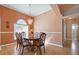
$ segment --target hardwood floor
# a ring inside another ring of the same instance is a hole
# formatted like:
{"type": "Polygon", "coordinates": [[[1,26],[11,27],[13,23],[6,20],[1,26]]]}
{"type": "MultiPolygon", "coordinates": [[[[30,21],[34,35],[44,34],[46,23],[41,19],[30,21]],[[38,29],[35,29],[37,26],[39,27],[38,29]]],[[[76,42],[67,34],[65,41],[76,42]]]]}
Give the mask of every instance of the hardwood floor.
{"type": "MultiPolygon", "coordinates": [[[[76,46],[75,49],[71,47],[74,47],[72,45],[74,44],[70,41],[68,41],[66,45],[64,47],[60,47],[52,45],[47,44],[46,47],[46,53],[44,54],[43,52],[43,55],[79,55],[79,46],[76,46]],[[73,44],[70,44],[71,43],[73,44]]],[[[0,51],[0,55],[17,55],[18,53],[16,49],[16,43],[6,46],[2,46],[2,50],[0,51]]],[[[27,51],[27,49],[24,50],[24,55],[34,55],[36,54],[30,51],[27,51]]]]}

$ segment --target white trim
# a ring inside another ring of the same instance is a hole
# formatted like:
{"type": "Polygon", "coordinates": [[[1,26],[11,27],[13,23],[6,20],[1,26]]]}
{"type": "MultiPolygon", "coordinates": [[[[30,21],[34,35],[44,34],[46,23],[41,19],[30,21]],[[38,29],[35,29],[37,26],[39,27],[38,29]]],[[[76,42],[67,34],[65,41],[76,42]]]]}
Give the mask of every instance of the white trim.
{"type": "Polygon", "coordinates": [[[0,34],[11,33],[15,33],[13,32],[0,32],[0,34]]]}
{"type": "Polygon", "coordinates": [[[47,42],[47,44],[54,45],[54,46],[63,47],[63,45],[60,45],[52,43],[47,42]]]}
{"type": "Polygon", "coordinates": [[[6,46],[13,44],[15,44],[15,42],[13,43],[1,45],[1,47],[6,46]]]}
{"type": "Polygon", "coordinates": [[[49,32],[39,31],[42,32],[49,34],[62,34],[62,32],[49,32]]]}
{"type": "MultiPolygon", "coordinates": [[[[46,32],[44,33],[51,34],[62,34],[62,32],[46,32]]],[[[13,32],[0,32],[1,33],[15,33],[13,32]]]]}
{"type": "Polygon", "coordinates": [[[44,33],[51,34],[62,34],[62,32],[46,32],[44,33]]]}

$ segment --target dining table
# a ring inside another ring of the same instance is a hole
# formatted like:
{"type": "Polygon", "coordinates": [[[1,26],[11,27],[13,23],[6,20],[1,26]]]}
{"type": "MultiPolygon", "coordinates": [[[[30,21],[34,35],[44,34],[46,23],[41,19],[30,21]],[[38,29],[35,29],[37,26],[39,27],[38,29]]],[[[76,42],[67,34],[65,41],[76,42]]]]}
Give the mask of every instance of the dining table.
{"type": "Polygon", "coordinates": [[[28,41],[29,43],[29,45],[31,49],[31,51],[34,51],[36,48],[39,49],[39,53],[41,54],[41,50],[40,43],[40,38],[36,38],[32,37],[34,38],[23,38],[23,39],[28,41]]]}

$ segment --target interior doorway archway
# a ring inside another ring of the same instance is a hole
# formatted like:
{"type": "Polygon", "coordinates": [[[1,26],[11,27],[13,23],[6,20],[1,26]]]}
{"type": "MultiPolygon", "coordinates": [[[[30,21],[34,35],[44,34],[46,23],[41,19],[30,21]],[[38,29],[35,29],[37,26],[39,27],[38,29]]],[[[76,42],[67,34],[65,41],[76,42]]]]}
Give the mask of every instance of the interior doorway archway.
{"type": "Polygon", "coordinates": [[[27,22],[23,19],[19,19],[18,21],[14,23],[14,40],[16,40],[15,32],[22,33],[20,32],[25,32],[25,37],[28,38],[28,32],[29,30],[27,22]]]}

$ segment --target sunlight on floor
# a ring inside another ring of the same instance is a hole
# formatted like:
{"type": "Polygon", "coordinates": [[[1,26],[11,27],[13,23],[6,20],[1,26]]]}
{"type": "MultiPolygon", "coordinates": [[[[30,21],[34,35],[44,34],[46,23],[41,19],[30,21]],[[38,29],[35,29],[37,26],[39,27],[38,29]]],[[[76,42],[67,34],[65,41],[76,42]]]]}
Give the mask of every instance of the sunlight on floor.
{"type": "Polygon", "coordinates": [[[78,47],[77,42],[77,40],[73,40],[72,43],[71,48],[72,54],[77,54],[77,49],[78,49],[77,45],[78,47]]]}

